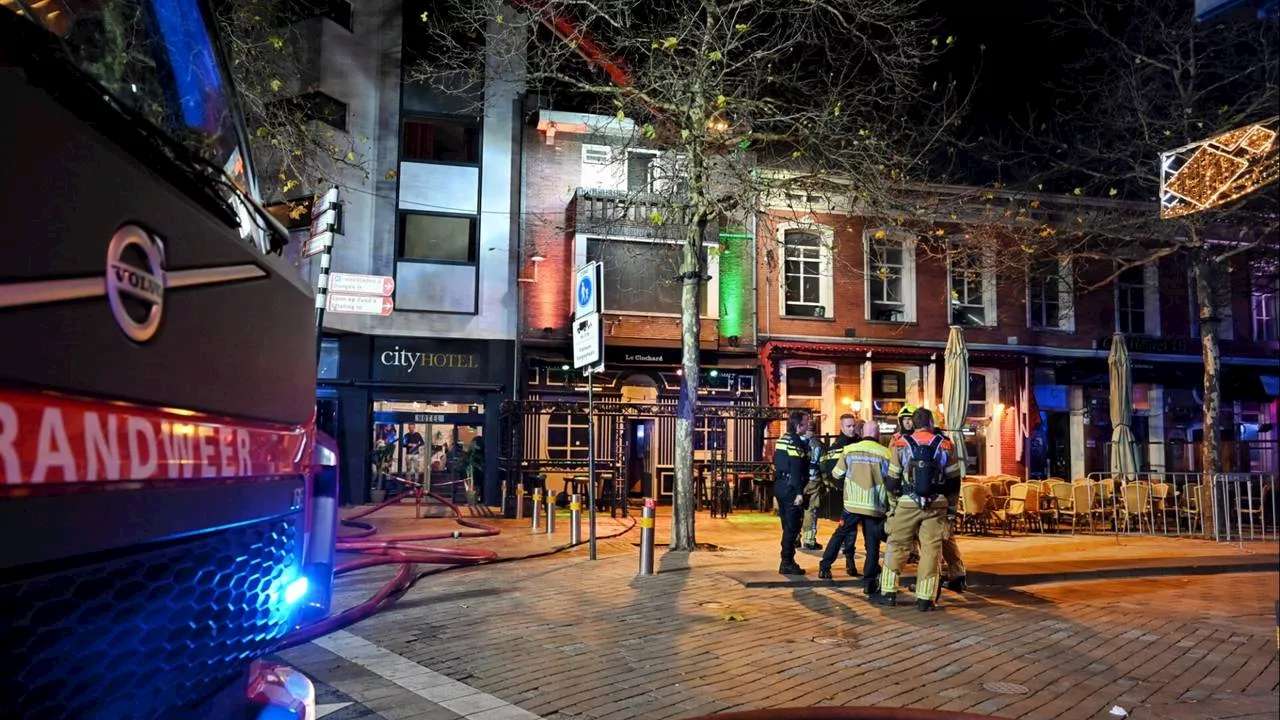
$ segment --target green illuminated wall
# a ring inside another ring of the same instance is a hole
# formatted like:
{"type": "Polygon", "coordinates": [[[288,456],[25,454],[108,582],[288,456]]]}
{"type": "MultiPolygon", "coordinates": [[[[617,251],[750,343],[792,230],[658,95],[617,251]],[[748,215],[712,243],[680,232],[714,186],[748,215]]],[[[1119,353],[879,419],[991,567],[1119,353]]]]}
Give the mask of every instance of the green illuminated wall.
{"type": "Polygon", "coordinates": [[[753,239],[742,227],[728,227],[719,236],[721,247],[719,270],[720,332],[721,337],[737,336],[744,339],[748,337],[746,325],[750,320],[750,282],[752,266],[753,239]]]}

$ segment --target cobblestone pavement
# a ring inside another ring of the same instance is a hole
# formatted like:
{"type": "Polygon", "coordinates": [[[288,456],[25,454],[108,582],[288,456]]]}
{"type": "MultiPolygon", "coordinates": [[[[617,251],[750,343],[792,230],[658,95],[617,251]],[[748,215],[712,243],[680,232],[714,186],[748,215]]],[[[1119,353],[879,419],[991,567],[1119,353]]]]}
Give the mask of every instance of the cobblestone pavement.
{"type": "MultiPolygon", "coordinates": [[[[659,574],[638,579],[633,534],[600,542],[600,560],[588,562],[584,548],[547,558],[449,572],[425,578],[391,609],[348,629],[351,641],[335,645],[329,638],[283,653],[282,657],[351,701],[329,718],[467,718],[471,720],[677,718],[730,710],[823,705],[876,705],[963,710],[1011,718],[1079,720],[1104,717],[1116,705],[1140,718],[1251,717],[1247,708],[1277,707],[1280,680],[1274,611],[1280,574],[1274,572],[1063,583],[1015,589],[983,589],[961,596],[945,593],[939,612],[871,606],[853,587],[746,588],[725,574],[751,560],[740,551],[658,554],[659,574]],[[1193,706],[1198,715],[1179,715],[1193,706]]],[[[386,575],[372,571],[344,581],[335,603],[345,605],[369,595],[386,575]]]]}

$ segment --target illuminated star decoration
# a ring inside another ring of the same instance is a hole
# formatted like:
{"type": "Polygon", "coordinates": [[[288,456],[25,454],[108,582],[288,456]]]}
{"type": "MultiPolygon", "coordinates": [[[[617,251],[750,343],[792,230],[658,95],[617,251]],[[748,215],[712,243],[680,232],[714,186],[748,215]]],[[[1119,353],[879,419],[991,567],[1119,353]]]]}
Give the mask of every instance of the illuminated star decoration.
{"type": "Polygon", "coordinates": [[[1277,135],[1280,128],[1280,115],[1163,153],[1161,157],[1161,217],[1167,219],[1195,213],[1233,201],[1276,180],[1280,175],[1277,135]]]}

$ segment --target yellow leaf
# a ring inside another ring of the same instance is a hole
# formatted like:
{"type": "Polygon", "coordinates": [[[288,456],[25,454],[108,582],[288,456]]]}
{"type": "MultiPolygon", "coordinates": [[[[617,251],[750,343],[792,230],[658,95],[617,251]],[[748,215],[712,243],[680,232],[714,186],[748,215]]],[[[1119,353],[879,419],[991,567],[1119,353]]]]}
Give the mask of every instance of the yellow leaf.
{"type": "Polygon", "coordinates": [[[663,40],[662,47],[663,49],[668,50],[676,48],[678,44],[678,38],[671,36],[673,37],[668,37],[663,40]]]}
{"type": "Polygon", "coordinates": [[[659,211],[655,210],[651,212],[651,213],[649,218],[650,222],[656,225],[661,225],[664,221],[664,217],[659,211]]]}
{"type": "Polygon", "coordinates": [[[877,230],[872,237],[877,240],[886,238],[887,234],[885,230],[877,230]]]}
{"type": "Polygon", "coordinates": [[[283,193],[288,193],[299,185],[299,181],[291,179],[285,183],[282,189],[283,193]]]}
{"type": "Polygon", "coordinates": [[[276,49],[281,49],[284,44],[283,38],[273,36],[269,38],[270,44],[276,49]]]}
{"type": "Polygon", "coordinates": [[[648,139],[653,139],[656,135],[656,130],[652,124],[645,124],[642,129],[642,134],[648,139]]]}
{"type": "Polygon", "coordinates": [[[833,110],[833,114],[836,116],[840,115],[842,103],[837,102],[833,110]]]}
{"type": "Polygon", "coordinates": [[[716,106],[720,108],[724,108],[727,102],[727,98],[723,95],[718,95],[716,99],[716,106]]]}
{"type": "Polygon", "coordinates": [[[931,45],[935,47],[939,44],[939,42],[937,38],[933,38],[931,41],[931,45]]]}
{"type": "Polygon", "coordinates": [[[425,11],[423,11],[420,16],[420,21],[425,23],[428,19],[428,13],[425,11]]]}
{"type": "Polygon", "coordinates": [[[255,133],[258,138],[267,138],[270,132],[264,127],[259,127],[255,133]]]}
{"type": "Polygon", "coordinates": [[[625,114],[623,110],[619,110],[616,114],[616,118],[620,123],[626,119],[625,114]]]}
{"type": "Polygon", "coordinates": [[[954,41],[954,36],[948,36],[945,41],[947,45],[952,45],[954,41]]]}
{"type": "Polygon", "coordinates": [[[687,140],[690,134],[689,130],[687,129],[682,129],[681,132],[681,136],[682,140],[687,140]]]}
{"type": "Polygon", "coordinates": [[[1073,189],[1072,194],[1076,196],[1081,196],[1083,193],[1082,188],[1078,187],[1077,187],[1073,189]]]}
{"type": "Polygon", "coordinates": [[[354,162],[356,159],[356,154],[352,151],[348,151],[345,156],[346,161],[350,162],[354,162]]]}
{"type": "Polygon", "coordinates": [[[270,85],[273,91],[279,91],[281,88],[283,83],[277,79],[273,79],[270,81],[270,85]]]}
{"type": "Polygon", "coordinates": [[[707,56],[709,60],[714,61],[719,61],[723,58],[719,51],[711,51],[707,56]]]}
{"type": "Polygon", "coordinates": [[[727,614],[722,617],[723,620],[730,622],[741,622],[746,621],[746,617],[744,614],[737,612],[733,612],[727,614]]]}
{"type": "Polygon", "coordinates": [[[495,20],[496,24],[501,25],[505,24],[505,18],[500,14],[495,17],[495,20]]]}
{"type": "Polygon", "coordinates": [[[745,24],[735,24],[735,30],[740,33],[745,32],[749,29],[749,26],[745,24]]]}
{"type": "Polygon", "coordinates": [[[387,171],[384,176],[386,180],[395,180],[397,176],[397,171],[393,169],[387,171]]]}
{"type": "Polygon", "coordinates": [[[1031,208],[1036,208],[1040,207],[1040,201],[1036,200],[1032,200],[1030,204],[1031,208]]]}
{"type": "Polygon", "coordinates": [[[1117,195],[1119,191],[1115,188],[1110,188],[1108,192],[1109,196],[1113,197],[1117,195]]]}

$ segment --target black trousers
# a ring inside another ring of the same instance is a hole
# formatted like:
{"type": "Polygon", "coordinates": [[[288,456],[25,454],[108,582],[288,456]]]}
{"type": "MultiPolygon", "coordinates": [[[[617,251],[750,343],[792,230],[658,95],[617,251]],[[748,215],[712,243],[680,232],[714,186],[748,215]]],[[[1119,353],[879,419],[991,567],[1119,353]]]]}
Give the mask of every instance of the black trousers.
{"type": "Polygon", "coordinates": [[[829,569],[834,563],[839,552],[843,549],[846,555],[846,563],[848,567],[854,567],[854,547],[858,528],[865,517],[851,513],[843,510],[840,522],[827,544],[820,562],[821,567],[829,569]]]}
{"type": "Polygon", "coordinates": [[[805,508],[795,506],[793,497],[790,503],[779,500],[779,513],[782,527],[781,550],[781,563],[786,564],[794,564],[795,552],[795,545],[800,533],[805,508]]]}
{"type": "Polygon", "coordinates": [[[865,586],[873,588],[878,587],[880,570],[880,558],[882,543],[886,538],[885,533],[886,518],[863,516],[861,520],[865,553],[863,572],[865,586]]]}

